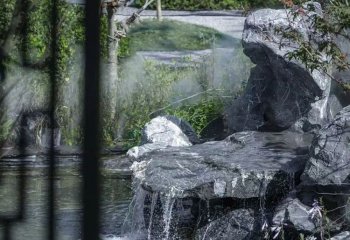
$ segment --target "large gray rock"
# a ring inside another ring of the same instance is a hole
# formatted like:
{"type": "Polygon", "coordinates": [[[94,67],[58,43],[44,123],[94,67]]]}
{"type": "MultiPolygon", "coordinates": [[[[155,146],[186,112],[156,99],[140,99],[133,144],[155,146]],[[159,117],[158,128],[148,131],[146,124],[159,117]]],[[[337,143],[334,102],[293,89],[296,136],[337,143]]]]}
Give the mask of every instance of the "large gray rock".
{"type": "Polygon", "coordinates": [[[292,184],[294,174],[303,170],[307,155],[307,149],[311,140],[310,136],[290,132],[274,133],[250,132],[235,133],[223,141],[209,142],[188,147],[175,148],[175,147],[155,151],[141,157],[139,163],[134,163],[133,168],[135,178],[139,180],[144,188],[152,192],[171,193],[175,198],[196,197],[203,199],[208,199],[230,197],[245,199],[270,195],[277,195],[282,192],[288,191],[292,184]]]}
{"type": "Polygon", "coordinates": [[[349,183],[350,171],[350,105],[336,115],[334,121],[320,130],[318,135],[315,137],[310,153],[310,158],[307,163],[305,170],[302,176],[303,185],[341,185],[344,183],[349,183]]]}
{"type": "Polygon", "coordinates": [[[147,123],[142,131],[141,144],[154,143],[158,143],[163,144],[167,146],[188,146],[192,145],[189,139],[182,129],[181,126],[182,121],[179,118],[176,123],[175,117],[170,118],[169,116],[160,116],[153,119],[148,123],[147,123]]]}
{"type": "Polygon", "coordinates": [[[330,240],[346,240],[350,239],[350,232],[348,231],[344,231],[346,232],[343,232],[331,238],[330,240]]]}
{"type": "Polygon", "coordinates": [[[151,152],[155,150],[162,149],[169,147],[181,147],[190,146],[194,143],[198,143],[199,140],[195,132],[190,125],[186,122],[180,119],[173,116],[160,116],[153,119],[148,123],[147,123],[142,131],[141,146],[137,146],[130,149],[126,154],[130,157],[136,159],[142,156],[147,153],[151,152]]]}
{"type": "MultiPolygon", "coordinates": [[[[350,105],[350,92],[348,91],[344,91],[343,87],[342,87],[337,83],[333,80],[332,86],[332,90],[336,95],[339,99],[343,106],[345,106],[350,105]]],[[[350,44],[349,40],[342,36],[335,36],[335,41],[338,47],[341,49],[342,53],[346,54],[348,63],[350,63],[350,44]]],[[[350,84],[350,69],[348,69],[344,71],[339,71],[336,69],[334,69],[333,77],[337,79],[348,84],[350,84]]],[[[350,29],[349,29],[345,31],[348,36],[350,33],[350,29]]]]}
{"type": "MultiPolygon", "coordinates": [[[[161,116],[163,117],[170,121],[180,128],[183,133],[187,136],[189,140],[192,144],[196,144],[200,142],[200,140],[195,131],[190,124],[186,121],[182,119],[175,116],[169,115],[164,115],[166,116],[161,116]]],[[[146,133],[145,134],[146,136],[146,133]]]]}
{"type": "Polygon", "coordinates": [[[343,107],[336,95],[333,94],[329,96],[327,106],[327,110],[328,120],[330,121],[334,120],[335,117],[337,113],[339,113],[342,109],[343,107]]]}
{"type": "Polygon", "coordinates": [[[298,199],[294,199],[288,198],[281,204],[276,208],[274,217],[273,218],[273,222],[275,225],[279,225],[283,222],[287,222],[291,223],[296,230],[300,232],[306,232],[310,233],[314,231],[317,227],[315,223],[310,217],[308,212],[309,212],[311,208],[301,203],[298,199]]]}
{"type": "Polygon", "coordinates": [[[205,226],[201,228],[197,231],[195,239],[200,240],[230,240],[234,239],[235,240],[252,239],[251,237],[253,232],[254,224],[254,218],[253,211],[246,209],[239,209],[231,212],[209,223],[205,226]]]}
{"type": "MultiPolygon", "coordinates": [[[[243,35],[243,45],[245,54],[257,65],[252,69],[245,92],[241,98],[235,101],[233,105],[227,109],[227,116],[228,126],[231,132],[235,132],[245,130],[256,130],[256,129],[277,131],[287,129],[291,126],[301,117],[306,117],[312,125],[317,124],[321,125],[327,118],[326,110],[327,104],[327,99],[330,89],[330,79],[327,75],[315,70],[311,72],[300,62],[293,60],[289,60],[287,55],[295,50],[298,46],[294,43],[284,38],[281,33],[286,31],[290,27],[301,35],[307,41],[319,42],[325,40],[317,36],[311,39],[310,36],[315,36],[315,34],[310,34],[313,30],[307,21],[307,17],[298,16],[295,20],[287,10],[281,10],[263,9],[254,12],[247,17],[245,24],[243,35]]],[[[321,13],[308,12],[307,16],[321,13]]],[[[316,9],[321,7],[315,3],[316,9]]]]}

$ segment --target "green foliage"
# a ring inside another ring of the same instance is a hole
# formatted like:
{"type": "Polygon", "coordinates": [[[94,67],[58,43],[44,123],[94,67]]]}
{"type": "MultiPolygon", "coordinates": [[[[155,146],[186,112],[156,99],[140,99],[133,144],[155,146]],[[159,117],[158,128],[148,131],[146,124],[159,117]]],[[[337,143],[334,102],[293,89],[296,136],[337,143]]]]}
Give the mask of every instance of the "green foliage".
{"type": "Polygon", "coordinates": [[[100,33],[101,43],[100,41],[101,47],[101,54],[106,60],[108,56],[108,19],[106,15],[102,15],[100,19],[100,33]]]}
{"type": "Polygon", "coordinates": [[[213,95],[209,94],[206,96],[197,103],[191,103],[183,104],[177,107],[171,107],[165,111],[167,114],[176,116],[189,122],[199,136],[204,128],[211,122],[221,115],[223,111],[224,103],[219,95],[213,95]]]}
{"type": "MultiPolygon", "coordinates": [[[[21,62],[19,51],[24,46],[22,45],[25,41],[31,65],[42,72],[35,77],[27,77],[32,95],[33,102],[33,106],[42,99],[46,99],[47,104],[47,94],[49,83],[48,75],[51,40],[51,15],[52,1],[48,0],[29,0],[29,9],[27,23],[28,28],[26,38],[22,40],[20,31],[22,27],[23,21],[14,21],[15,25],[10,29],[11,18],[20,19],[20,15],[17,16],[15,0],[0,1],[0,8],[2,11],[0,18],[0,40],[7,33],[11,29],[11,36],[5,36],[10,40],[11,44],[7,44],[6,49],[8,58],[7,61],[12,65],[9,69],[20,69],[22,60],[21,62]]],[[[63,100],[64,90],[68,82],[69,77],[68,74],[72,66],[73,57],[77,48],[76,46],[82,44],[84,36],[83,13],[83,8],[70,4],[63,0],[58,1],[58,26],[57,51],[58,55],[57,62],[57,83],[58,91],[57,116],[63,132],[64,138],[71,142],[70,130],[76,132],[76,129],[66,129],[67,123],[72,116],[66,113],[74,110],[67,111],[63,116],[59,109],[63,107],[63,100]]]]}
{"type": "Polygon", "coordinates": [[[13,16],[16,1],[14,0],[5,0],[0,2],[0,7],[1,11],[0,18],[0,40],[4,40],[5,34],[9,28],[10,27],[10,23],[13,16]]]}
{"type": "MultiPolygon", "coordinates": [[[[83,44],[84,34],[84,29],[83,22],[84,14],[82,8],[65,2],[66,1],[58,1],[58,9],[59,19],[57,46],[58,44],[57,73],[58,101],[56,115],[60,124],[64,141],[69,145],[75,144],[79,142],[80,136],[78,136],[80,132],[79,125],[71,126],[70,122],[75,111],[74,109],[67,109],[63,102],[63,98],[66,85],[69,83],[69,72],[72,65],[73,56],[76,52],[77,46],[83,44]]],[[[30,26],[28,37],[29,39],[29,49],[32,54],[32,61],[36,61],[46,57],[50,47],[51,38],[49,37],[52,30],[47,26],[50,26],[50,13],[51,1],[37,1],[33,2],[32,10],[29,16],[29,22],[28,26],[30,26]]],[[[43,83],[37,82],[39,88],[44,90],[43,94],[46,95],[47,88],[40,87],[43,83]]],[[[43,78],[42,81],[47,82],[48,78],[43,78]]],[[[33,87],[37,88],[35,82],[34,83],[33,87]]]]}
{"type": "MultiPolygon", "coordinates": [[[[174,82],[183,77],[188,72],[184,71],[176,71],[166,66],[160,66],[151,61],[146,61],[144,67],[144,79],[137,79],[133,88],[129,90],[129,91],[119,103],[117,112],[120,116],[124,115],[127,119],[127,124],[125,125],[123,137],[126,141],[128,146],[134,145],[139,142],[141,135],[141,130],[144,126],[151,118],[151,113],[167,104],[171,93],[171,87],[174,82]]],[[[128,81],[127,77],[122,75],[123,81],[128,81]]],[[[125,87],[122,91],[128,91],[125,87]]],[[[129,73],[122,72],[122,74],[127,74],[129,73]]]]}
{"type": "Polygon", "coordinates": [[[5,120],[2,119],[1,123],[0,121],[0,145],[2,145],[9,137],[11,133],[13,125],[13,122],[9,120],[5,120]]]}
{"type": "MultiPolygon", "coordinates": [[[[281,5],[279,0],[162,0],[162,6],[164,9],[179,10],[199,10],[203,9],[208,10],[233,9],[242,9],[262,7],[273,7],[281,5]]],[[[135,6],[140,7],[144,4],[144,0],[135,0],[135,6]]],[[[155,9],[155,3],[150,7],[155,9]]]]}
{"type": "MultiPolygon", "coordinates": [[[[146,62],[142,76],[132,80],[135,84],[129,92],[125,93],[125,87],[131,79],[126,76],[128,72],[123,70],[125,66],[121,66],[121,86],[119,90],[122,97],[118,100],[117,120],[125,118],[122,140],[126,140],[127,145],[135,144],[139,141],[141,130],[146,122],[150,120],[153,113],[167,106],[162,113],[171,113],[184,118],[194,125],[198,132],[222,110],[223,102],[217,95],[212,92],[198,99],[194,102],[188,101],[172,106],[172,100],[176,97],[172,89],[175,83],[187,78],[197,79],[204,92],[210,88],[209,82],[213,80],[212,71],[208,71],[209,61],[206,66],[194,66],[190,59],[184,59],[193,66],[182,68],[175,68],[171,66],[162,66],[153,62],[146,62]]],[[[118,52],[118,57],[131,57],[135,51],[146,50],[200,50],[218,46],[222,47],[229,46],[239,47],[240,42],[230,37],[208,28],[166,20],[162,22],[154,21],[145,21],[131,28],[127,38],[122,39],[118,52]]],[[[81,129],[76,119],[77,110],[74,105],[70,105],[63,97],[73,81],[78,81],[78,79],[72,79],[71,73],[78,64],[74,57],[78,48],[84,40],[83,9],[77,6],[69,4],[62,0],[59,2],[58,53],[58,73],[57,77],[58,89],[58,101],[56,113],[62,132],[62,137],[65,144],[70,145],[78,144],[82,141],[81,129]]],[[[23,40],[27,41],[30,61],[34,64],[43,62],[49,57],[51,38],[50,18],[51,0],[31,0],[30,12],[28,20],[28,39],[21,39],[20,26],[15,30],[9,52],[11,59],[11,69],[15,69],[20,65],[19,50],[23,40]]],[[[49,89],[48,64],[40,69],[40,74],[30,79],[31,96],[35,100],[37,105],[47,102],[47,90],[49,89]]],[[[8,28],[15,6],[15,0],[0,1],[0,9],[6,9],[6,14],[0,15],[0,34],[8,28]]],[[[101,36],[102,56],[107,57],[108,30],[107,17],[101,16],[101,36]]],[[[111,144],[115,142],[117,123],[114,125],[103,129],[102,135],[105,143],[111,144]]],[[[1,134],[8,135],[8,125],[6,122],[0,130],[1,134]]],[[[241,72],[241,67],[233,64],[231,66],[241,72]]],[[[233,78],[229,73],[222,78],[228,79],[233,78]]],[[[230,1],[223,1],[223,4],[229,4],[230,1]]]]}
{"type": "MultiPolygon", "coordinates": [[[[344,53],[336,39],[340,39],[345,42],[350,43],[350,36],[348,30],[350,27],[350,5],[348,0],[331,0],[324,3],[325,5],[324,16],[320,16],[316,14],[308,16],[303,13],[315,10],[312,4],[308,4],[303,10],[300,6],[296,8],[292,1],[292,6],[294,6],[294,10],[292,10],[292,18],[305,18],[301,21],[306,21],[311,22],[315,29],[310,36],[313,39],[310,41],[305,41],[304,37],[294,31],[292,27],[283,33],[284,37],[293,41],[299,45],[299,48],[288,54],[289,59],[296,59],[303,63],[310,71],[319,70],[326,73],[331,69],[334,68],[339,71],[350,70],[350,64],[348,56],[344,53]],[[326,40],[320,41],[313,41],[314,39],[321,36],[326,40]]],[[[349,91],[349,84],[341,81],[343,80],[333,78],[344,90],[349,91]]],[[[299,5],[304,2],[306,1],[300,1],[299,5]]]]}
{"type": "Polygon", "coordinates": [[[122,71],[121,78],[121,86],[123,93],[118,94],[123,98],[119,101],[119,106],[117,107],[118,119],[124,118],[123,132],[121,141],[128,147],[136,145],[140,142],[141,131],[145,124],[157,115],[168,114],[177,116],[186,120],[192,125],[198,134],[212,121],[221,115],[225,103],[230,101],[238,95],[242,93],[242,87],[247,80],[249,74],[245,68],[249,69],[252,65],[247,57],[243,55],[242,51],[236,51],[232,57],[232,61],[226,61],[221,68],[220,75],[213,75],[216,59],[211,56],[204,57],[200,63],[194,63],[190,57],[182,59],[180,66],[159,64],[153,61],[146,61],[141,71],[138,76],[130,75],[130,71],[134,73],[139,71],[136,65],[130,70],[126,67],[134,64],[127,62],[121,66],[122,71]],[[219,77],[221,84],[213,84],[219,77]],[[196,86],[190,92],[185,91],[192,86],[196,86]],[[235,81],[238,83],[233,86],[229,84],[235,81]]]}

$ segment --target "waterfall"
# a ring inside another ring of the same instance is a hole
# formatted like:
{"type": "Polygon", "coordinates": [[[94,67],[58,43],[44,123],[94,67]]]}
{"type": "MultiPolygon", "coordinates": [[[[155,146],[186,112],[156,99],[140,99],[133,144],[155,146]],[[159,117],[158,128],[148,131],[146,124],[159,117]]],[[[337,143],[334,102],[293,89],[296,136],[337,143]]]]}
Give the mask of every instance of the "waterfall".
{"type": "Polygon", "coordinates": [[[145,224],[143,212],[144,208],[144,203],[147,193],[142,187],[140,183],[135,191],[135,193],[131,203],[130,204],[128,213],[124,221],[122,228],[122,234],[124,235],[135,234],[139,234],[144,235],[145,231],[145,224]]]}
{"type": "Polygon", "coordinates": [[[153,219],[154,214],[156,205],[158,199],[158,195],[160,194],[156,193],[153,193],[152,195],[151,206],[150,217],[148,227],[148,231],[147,240],[151,240],[152,227],[153,219]]]}
{"type": "Polygon", "coordinates": [[[163,240],[168,240],[170,232],[170,228],[171,224],[173,207],[175,202],[175,198],[173,197],[171,193],[165,196],[165,203],[163,209],[163,217],[164,227],[163,232],[164,236],[163,240]]]}
{"type": "Polygon", "coordinates": [[[158,239],[167,240],[172,238],[171,234],[171,228],[173,224],[173,211],[177,202],[175,196],[176,191],[173,189],[166,193],[159,193],[157,192],[151,193],[143,189],[142,184],[139,182],[136,186],[134,196],[130,204],[128,213],[124,221],[122,228],[122,239],[148,239],[146,240],[158,239]]]}

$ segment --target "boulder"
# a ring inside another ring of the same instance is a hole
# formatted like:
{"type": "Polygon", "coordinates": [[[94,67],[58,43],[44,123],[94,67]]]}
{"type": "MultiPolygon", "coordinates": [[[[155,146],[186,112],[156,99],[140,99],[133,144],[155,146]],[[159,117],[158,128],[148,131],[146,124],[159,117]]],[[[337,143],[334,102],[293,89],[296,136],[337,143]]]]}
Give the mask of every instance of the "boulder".
{"type": "Polygon", "coordinates": [[[148,123],[147,123],[142,131],[141,144],[154,143],[158,143],[163,144],[167,146],[188,146],[192,145],[189,139],[182,129],[181,126],[182,120],[178,119],[175,120],[175,117],[164,116],[160,116],[153,119],[148,123]]]}
{"type": "MultiPolygon", "coordinates": [[[[343,87],[341,87],[337,82],[333,81],[332,85],[332,90],[336,95],[339,99],[343,106],[345,106],[350,105],[350,92],[348,91],[344,91],[343,87]]],[[[338,35],[340,36],[335,36],[335,42],[340,49],[342,53],[344,53],[347,57],[346,59],[349,64],[350,62],[350,46],[349,41],[346,37],[342,36],[338,35]]],[[[340,71],[335,68],[333,74],[334,78],[338,79],[345,83],[350,84],[350,69],[340,71]]],[[[349,35],[350,33],[350,29],[346,29],[344,34],[349,35]]]]}
{"type": "Polygon", "coordinates": [[[195,132],[192,128],[189,123],[173,116],[160,116],[153,119],[148,123],[147,123],[142,131],[141,142],[141,146],[137,146],[130,149],[126,154],[130,157],[136,159],[147,153],[154,151],[154,150],[163,149],[167,147],[178,147],[191,146],[193,142],[198,144],[199,140],[195,132]]]}
{"type": "Polygon", "coordinates": [[[230,240],[234,239],[235,240],[252,239],[251,237],[253,232],[255,219],[254,218],[253,211],[248,209],[239,209],[231,212],[209,223],[205,226],[197,230],[195,239],[200,240],[230,240]]]}
{"type": "Polygon", "coordinates": [[[311,125],[322,125],[327,119],[326,110],[331,81],[329,77],[325,74],[316,70],[311,72],[301,63],[295,60],[290,60],[287,55],[294,51],[298,46],[294,43],[284,38],[281,34],[291,27],[307,41],[318,42],[325,40],[320,36],[310,33],[314,31],[307,19],[308,16],[321,13],[319,4],[314,3],[318,12],[306,12],[305,16],[298,16],[294,20],[289,10],[280,10],[264,9],[253,12],[246,18],[243,35],[243,41],[244,53],[257,65],[251,70],[251,74],[244,94],[238,99],[226,110],[227,122],[230,132],[237,132],[247,130],[258,130],[279,131],[287,129],[293,125],[300,117],[305,117],[311,125]],[[310,36],[314,36],[311,40],[310,36]]]}
{"type": "Polygon", "coordinates": [[[202,139],[206,141],[215,141],[224,140],[228,135],[226,131],[227,131],[227,128],[225,123],[225,119],[223,116],[219,116],[208,124],[201,132],[200,134],[202,139]]]}
{"type": "Polygon", "coordinates": [[[299,232],[308,233],[312,233],[317,227],[314,221],[309,217],[309,212],[311,208],[303,204],[297,199],[288,198],[275,209],[275,213],[273,217],[273,221],[274,225],[278,225],[284,222],[288,222],[294,228],[299,232]]]}
{"type": "Polygon", "coordinates": [[[350,105],[338,113],[335,117],[334,121],[322,128],[317,136],[315,136],[310,152],[310,158],[307,163],[305,170],[302,176],[302,181],[303,185],[319,185],[323,186],[332,185],[337,185],[341,186],[342,184],[349,183],[350,177],[350,122],[350,105]]]}
{"type": "Polygon", "coordinates": [[[266,196],[267,195],[275,197],[289,190],[295,177],[303,171],[307,155],[307,150],[312,136],[290,132],[274,133],[253,132],[255,131],[235,133],[223,141],[211,142],[185,147],[173,147],[152,152],[141,157],[138,163],[134,163],[133,169],[135,178],[139,180],[143,187],[151,192],[172,193],[174,198],[194,197],[207,200],[209,199],[230,197],[243,199],[266,196]]]}
{"type": "Polygon", "coordinates": [[[170,121],[180,128],[183,133],[187,136],[189,140],[192,144],[196,144],[200,143],[200,140],[192,126],[186,121],[182,119],[175,116],[169,115],[164,115],[166,116],[161,116],[163,117],[170,121]]]}

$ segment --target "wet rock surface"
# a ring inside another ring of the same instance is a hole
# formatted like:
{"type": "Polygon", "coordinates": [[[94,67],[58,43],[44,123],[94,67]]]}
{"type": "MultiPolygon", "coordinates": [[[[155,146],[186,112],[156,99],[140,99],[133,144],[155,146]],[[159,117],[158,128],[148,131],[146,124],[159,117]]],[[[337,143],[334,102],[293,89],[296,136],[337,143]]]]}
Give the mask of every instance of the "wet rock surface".
{"type": "Polygon", "coordinates": [[[223,141],[205,143],[188,147],[162,149],[147,154],[140,158],[141,163],[134,163],[133,168],[135,177],[140,180],[144,188],[152,192],[172,193],[174,197],[197,197],[201,199],[208,199],[229,197],[240,198],[251,198],[269,195],[277,195],[289,189],[294,175],[303,170],[307,155],[306,149],[310,142],[310,136],[289,132],[278,133],[244,132],[232,135],[223,141]]]}
{"type": "Polygon", "coordinates": [[[236,239],[234,240],[252,239],[253,235],[254,225],[255,220],[254,215],[252,210],[248,209],[239,209],[231,212],[225,215],[220,218],[213,221],[198,230],[195,239],[198,240],[229,240],[236,239]]]}
{"type": "Polygon", "coordinates": [[[300,200],[296,199],[287,198],[285,201],[276,208],[274,217],[273,218],[273,222],[276,226],[283,222],[287,222],[295,229],[300,232],[305,232],[310,233],[315,230],[317,226],[313,220],[309,216],[309,212],[311,208],[307,206],[300,202],[300,200]]]}
{"type": "MultiPolygon", "coordinates": [[[[257,65],[252,69],[246,90],[242,97],[232,104],[227,110],[227,116],[228,126],[231,132],[261,129],[261,130],[278,131],[286,129],[292,126],[299,118],[304,117],[313,125],[315,124],[322,125],[327,117],[326,110],[328,97],[330,89],[330,79],[326,75],[316,71],[311,72],[302,64],[293,60],[289,60],[287,55],[299,46],[283,38],[281,32],[286,31],[290,26],[308,41],[317,42],[324,40],[318,37],[311,38],[309,33],[314,30],[304,17],[298,17],[293,20],[287,10],[281,10],[263,9],[254,12],[247,17],[245,24],[243,35],[243,45],[245,54],[257,65]]],[[[305,16],[321,13],[309,12],[305,16]]],[[[316,4],[316,9],[320,9],[320,5],[316,4]]]]}
{"type": "Polygon", "coordinates": [[[311,156],[307,163],[305,170],[302,176],[302,183],[305,185],[319,185],[323,186],[332,185],[340,185],[349,183],[350,170],[349,172],[350,164],[350,105],[336,115],[334,121],[320,130],[318,135],[315,138],[312,145],[310,154],[311,156]]]}
{"type": "Polygon", "coordinates": [[[344,232],[343,232],[331,238],[330,240],[346,240],[350,239],[350,232],[348,231],[344,232]]]}
{"type": "Polygon", "coordinates": [[[343,109],[343,107],[336,95],[332,94],[328,99],[327,108],[327,113],[329,122],[330,121],[334,120],[335,116],[343,109]]]}

